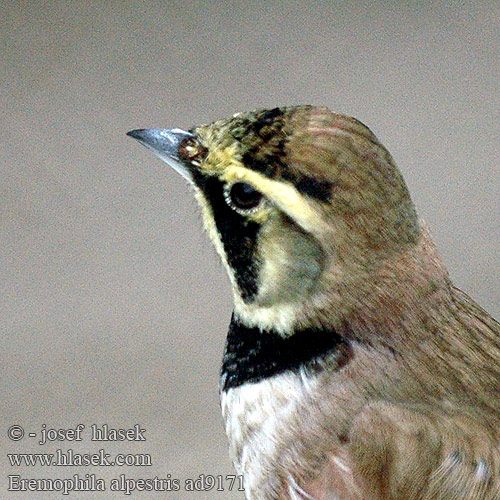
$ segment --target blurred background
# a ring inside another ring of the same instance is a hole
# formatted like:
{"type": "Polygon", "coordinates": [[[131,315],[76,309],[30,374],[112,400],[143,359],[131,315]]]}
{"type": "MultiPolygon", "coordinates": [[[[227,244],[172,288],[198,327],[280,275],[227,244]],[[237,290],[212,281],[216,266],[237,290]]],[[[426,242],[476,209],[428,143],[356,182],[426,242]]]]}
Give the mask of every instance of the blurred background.
{"type": "MultiPolygon", "coordinates": [[[[130,129],[146,127],[190,127],[248,109],[305,103],[323,105],[358,118],[371,128],[392,153],[404,175],[421,216],[426,220],[454,281],[496,317],[500,316],[499,230],[500,140],[500,3],[483,1],[411,2],[389,1],[276,1],[260,2],[131,1],[5,2],[0,27],[0,158],[1,178],[0,245],[1,407],[1,498],[63,498],[55,493],[7,492],[7,474],[18,474],[23,478],[66,478],[91,472],[108,482],[123,473],[129,478],[196,478],[200,475],[232,474],[218,402],[218,370],[232,307],[230,289],[223,269],[204,235],[195,202],[184,180],[124,133],[130,129]],[[12,467],[5,454],[54,452],[57,448],[87,453],[103,448],[110,453],[151,453],[152,467],[12,467]],[[123,429],[137,424],[146,429],[146,442],[96,443],[89,440],[88,428],[92,423],[123,429]],[[38,445],[42,423],[49,428],[73,428],[80,422],[87,426],[81,443],[60,442],[38,445]],[[24,427],[26,438],[17,442],[7,440],[7,428],[15,423],[24,427]]],[[[146,499],[243,499],[243,495],[226,489],[222,492],[141,492],[128,497],[146,499]]],[[[104,493],[73,493],[70,499],[127,498],[109,490],[104,493]]]]}

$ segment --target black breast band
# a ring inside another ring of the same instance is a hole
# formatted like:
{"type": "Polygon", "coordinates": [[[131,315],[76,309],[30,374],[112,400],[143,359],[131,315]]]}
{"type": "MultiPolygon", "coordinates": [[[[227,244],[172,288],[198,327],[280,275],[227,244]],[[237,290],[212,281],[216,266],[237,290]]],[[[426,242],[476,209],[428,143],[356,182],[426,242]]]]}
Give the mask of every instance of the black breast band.
{"type": "Polygon", "coordinates": [[[256,382],[289,370],[295,371],[304,366],[312,370],[321,370],[320,360],[336,351],[341,350],[344,357],[350,351],[347,341],[334,330],[311,328],[300,330],[285,338],[274,331],[262,331],[258,328],[246,326],[236,318],[233,313],[228,333],[221,371],[221,389],[225,391],[248,382],[256,382]]]}

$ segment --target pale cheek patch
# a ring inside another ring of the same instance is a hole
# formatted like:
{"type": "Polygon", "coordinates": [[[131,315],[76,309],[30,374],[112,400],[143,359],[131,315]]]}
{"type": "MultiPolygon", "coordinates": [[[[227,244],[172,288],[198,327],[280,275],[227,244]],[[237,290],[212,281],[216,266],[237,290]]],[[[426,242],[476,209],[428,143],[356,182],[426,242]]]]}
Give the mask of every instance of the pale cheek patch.
{"type": "Polygon", "coordinates": [[[317,284],[322,272],[325,258],[322,249],[314,237],[300,229],[297,225],[286,221],[286,217],[279,216],[268,223],[262,232],[259,243],[259,254],[262,264],[260,279],[261,286],[256,301],[259,305],[266,306],[296,302],[301,303],[309,298],[317,284]]]}
{"type": "Polygon", "coordinates": [[[272,305],[268,307],[263,307],[259,305],[251,304],[245,304],[236,294],[234,300],[235,308],[235,312],[245,324],[253,327],[257,327],[263,330],[275,330],[279,335],[285,336],[294,330],[297,319],[302,315],[302,305],[297,303],[272,305]]]}

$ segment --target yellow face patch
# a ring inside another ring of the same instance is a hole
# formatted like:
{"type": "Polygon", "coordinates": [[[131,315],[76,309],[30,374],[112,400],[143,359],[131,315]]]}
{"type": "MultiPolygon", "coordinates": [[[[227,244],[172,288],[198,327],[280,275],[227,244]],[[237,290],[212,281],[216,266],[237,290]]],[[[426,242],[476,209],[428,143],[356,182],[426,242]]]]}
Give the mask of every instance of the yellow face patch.
{"type": "MultiPolygon", "coordinates": [[[[220,176],[221,180],[228,183],[241,182],[246,182],[250,184],[264,195],[268,202],[277,207],[298,223],[305,230],[313,234],[324,233],[328,228],[313,201],[308,200],[298,192],[296,188],[289,182],[270,179],[263,175],[247,168],[240,163],[234,162],[225,169],[220,176]]],[[[259,214],[258,210],[255,215],[259,214]]]]}
{"type": "MultiPolygon", "coordinates": [[[[216,176],[223,182],[229,186],[237,182],[246,182],[253,185],[257,189],[259,188],[247,178],[252,172],[245,168],[241,162],[236,144],[225,148],[214,148],[210,150],[205,160],[200,164],[199,169],[204,175],[216,176]]],[[[272,207],[268,201],[264,201],[256,210],[245,215],[248,220],[261,224],[265,222],[269,217],[272,211],[272,207]]]]}
{"type": "Polygon", "coordinates": [[[256,211],[247,215],[248,219],[260,223],[266,222],[272,211],[272,205],[276,206],[301,225],[303,229],[314,234],[324,233],[327,227],[314,202],[308,200],[298,192],[291,182],[273,180],[244,166],[240,160],[237,148],[233,145],[229,147],[210,151],[205,160],[200,166],[200,171],[207,175],[218,176],[221,181],[230,185],[237,182],[244,182],[250,184],[266,197],[267,203],[262,204],[256,211]]]}
{"type": "Polygon", "coordinates": [[[205,161],[201,166],[201,171],[210,175],[219,174],[232,165],[237,164],[241,164],[238,151],[237,144],[232,145],[224,148],[214,148],[210,149],[205,161]]]}
{"type": "Polygon", "coordinates": [[[272,179],[247,167],[242,161],[241,148],[238,142],[234,141],[228,144],[221,143],[221,136],[215,129],[202,127],[199,131],[201,142],[208,153],[198,167],[203,174],[211,176],[217,176],[220,180],[228,185],[238,182],[244,182],[250,184],[264,196],[267,202],[263,203],[253,212],[246,215],[247,219],[261,224],[268,220],[274,209],[279,209],[300,225],[304,230],[317,236],[324,235],[329,233],[328,227],[316,202],[303,196],[290,181],[272,179]]]}

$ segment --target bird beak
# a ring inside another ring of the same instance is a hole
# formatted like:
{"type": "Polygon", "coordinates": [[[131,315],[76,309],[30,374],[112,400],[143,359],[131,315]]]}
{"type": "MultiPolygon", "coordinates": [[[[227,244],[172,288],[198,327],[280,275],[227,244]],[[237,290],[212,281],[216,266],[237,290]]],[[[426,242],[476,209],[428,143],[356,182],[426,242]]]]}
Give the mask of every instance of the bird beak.
{"type": "Polygon", "coordinates": [[[183,141],[188,138],[193,137],[193,134],[179,129],[138,129],[127,132],[127,135],[136,139],[143,145],[149,149],[190,182],[193,183],[193,176],[187,164],[179,157],[179,148],[183,141]]]}

